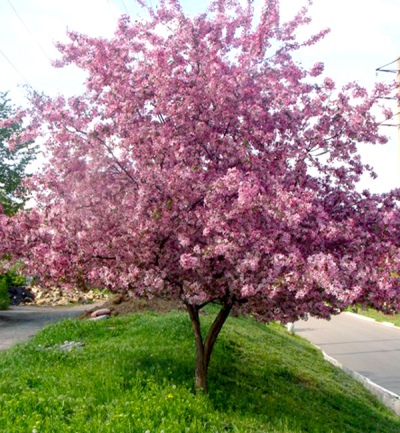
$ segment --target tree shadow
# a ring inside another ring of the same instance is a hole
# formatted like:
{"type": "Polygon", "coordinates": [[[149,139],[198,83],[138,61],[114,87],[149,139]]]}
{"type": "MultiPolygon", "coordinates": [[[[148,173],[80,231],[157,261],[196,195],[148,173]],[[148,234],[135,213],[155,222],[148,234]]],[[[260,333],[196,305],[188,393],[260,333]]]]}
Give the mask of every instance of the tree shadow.
{"type": "MultiPolygon", "coordinates": [[[[275,431],[337,433],[398,433],[400,429],[400,419],[391,416],[371,394],[346,374],[325,361],[320,352],[296,336],[289,336],[284,332],[269,331],[267,326],[246,321],[241,327],[235,320],[226,325],[217,341],[211,361],[208,380],[209,386],[208,398],[215,410],[229,419],[230,413],[252,423],[259,421],[273,427],[275,431]]],[[[139,380],[144,389],[149,381],[155,382],[162,386],[169,384],[193,389],[194,369],[194,345],[189,323],[182,319],[177,320],[166,315],[154,325],[153,331],[164,337],[167,332],[170,339],[159,338],[159,344],[144,345],[128,352],[115,368],[119,369],[120,377],[126,378],[122,386],[127,389],[132,386],[132,381],[139,380]]],[[[151,335],[148,323],[145,335],[151,335]]],[[[262,431],[258,430],[241,430],[246,431],[262,431]]]]}
{"type": "Polygon", "coordinates": [[[235,412],[249,418],[258,417],[275,426],[287,425],[294,432],[376,433],[400,431],[400,420],[389,416],[378,401],[364,388],[340,370],[326,363],[318,351],[307,357],[304,352],[304,344],[291,337],[291,351],[298,349],[299,357],[286,364],[279,364],[278,358],[260,359],[249,356],[240,344],[235,340],[224,336],[216,349],[209,374],[209,397],[216,409],[224,413],[235,412]],[[313,375],[312,363],[316,362],[315,369],[324,369],[324,380],[319,379],[318,374],[313,375]],[[305,372],[299,366],[308,362],[310,372],[305,372]]]}

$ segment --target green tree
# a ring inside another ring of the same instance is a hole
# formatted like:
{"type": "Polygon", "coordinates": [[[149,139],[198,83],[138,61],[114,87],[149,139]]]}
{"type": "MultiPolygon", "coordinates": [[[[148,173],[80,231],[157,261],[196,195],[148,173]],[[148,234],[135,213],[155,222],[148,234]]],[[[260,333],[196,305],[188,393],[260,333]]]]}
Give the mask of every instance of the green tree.
{"type": "Polygon", "coordinates": [[[7,309],[10,304],[10,296],[8,290],[8,286],[6,280],[4,276],[0,275],[0,310],[2,310],[7,309]]]}
{"type": "MultiPolygon", "coordinates": [[[[29,197],[28,191],[22,184],[23,178],[27,176],[26,171],[27,166],[35,159],[37,148],[32,142],[27,142],[19,144],[12,150],[9,149],[7,142],[11,135],[22,131],[22,124],[15,123],[8,127],[0,128],[0,202],[3,208],[4,214],[11,215],[15,213],[23,207],[29,197]]],[[[14,116],[15,112],[5,92],[0,92],[0,120],[8,119],[14,116]]]]}

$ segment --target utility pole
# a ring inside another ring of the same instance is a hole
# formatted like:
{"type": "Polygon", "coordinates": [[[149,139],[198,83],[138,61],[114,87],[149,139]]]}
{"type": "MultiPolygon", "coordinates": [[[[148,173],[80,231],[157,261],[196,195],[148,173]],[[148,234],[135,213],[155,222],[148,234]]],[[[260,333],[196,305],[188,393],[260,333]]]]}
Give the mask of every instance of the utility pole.
{"type": "Polygon", "coordinates": [[[400,57],[399,57],[396,62],[396,67],[397,71],[396,72],[397,92],[397,111],[398,109],[397,116],[397,122],[398,134],[399,154],[399,167],[400,165],[400,57]]]}
{"type": "Polygon", "coordinates": [[[387,124],[383,123],[383,126],[396,126],[398,130],[398,135],[399,157],[399,168],[400,166],[400,57],[395,60],[383,66],[376,69],[377,72],[384,72],[395,73],[396,77],[397,89],[396,96],[392,98],[386,98],[389,99],[397,99],[397,115],[396,113],[397,123],[395,124],[387,124]],[[389,66],[394,63],[396,63],[396,69],[385,69],[389,66]]]}

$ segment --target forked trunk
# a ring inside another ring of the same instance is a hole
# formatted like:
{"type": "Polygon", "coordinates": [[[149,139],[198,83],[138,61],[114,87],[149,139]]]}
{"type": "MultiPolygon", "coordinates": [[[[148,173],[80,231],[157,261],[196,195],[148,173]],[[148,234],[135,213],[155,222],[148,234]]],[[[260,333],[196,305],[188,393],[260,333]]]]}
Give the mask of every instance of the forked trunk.
{"type": "Polygon", "coordinates": [[[210,328],[206,336],[205,340],[203,340],[199,315],[199,308],[195,306],[186,304],[190,316],[195,337],[195,350],[196,354],[195,359],[195,388],[204,392],[207,393],[207,374],[212,351],[216,340],[232,308],[232,303],[225,303],[218,314],[210,328]]]}

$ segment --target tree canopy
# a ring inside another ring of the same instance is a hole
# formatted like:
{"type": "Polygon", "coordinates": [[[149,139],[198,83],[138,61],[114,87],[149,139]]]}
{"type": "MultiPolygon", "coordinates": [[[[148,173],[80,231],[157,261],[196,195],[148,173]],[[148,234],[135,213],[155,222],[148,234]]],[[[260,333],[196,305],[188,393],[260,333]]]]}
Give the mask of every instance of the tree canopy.
{"type": "Polygon", "coordinates": [[[323,77],[323,63],[307,68],[294,60],[293,53],[317,42],[326,34],[325,30],[305,41],[296,40],[296,30],[310,21],[305,7],[289,22],[280,22],[278,0],[265,0],[261,11],[254,11],[253,1],[213,0],[205,13],[194,18],[184,13],[178,0],[162,1],[156,10],[137,0],[148,12],[148,19],[132,22],[123,15],[113,39],[93,38],[69,31],[70,43],[57,45],[62,55],[56,66],[73,63],[87,72],[86,93],[70,99],[33,96],[31,109],[25,114],[31,122],[24,132],[25,140],[42,136],[48,159],[42,171],[31,177],[37,208],[11,221],[3,218],[4,249],[24,259],[28,270],[48,281],[74,285],[84,283],[126,292],[133,296],[159,296],[184,302],[191,318],[196,340],[196,386],[206,388],[206,377],[212,349],[219,332],[232,308],[265,321],[292,321],[310,315],[326,318],[357,302],[387,309],[399,308],[399,280],[394,272],[398,268],[399,224],[396,192],[384,195],[357,192],[356,185],[363,173],[372,169],[362,163],[356,147],[361,143],[385,143],[371,110],[389,89],[380,84],[370,93],[354,82],[338,90],[330,77],[323,77]],[[222,307],[207,335],[201,334],[199,310],[212,301],[222,307]]]}
{"type": "MultiPolygon", "coordinates": [[[[12,135],[22,131],[21,123],[12,122],[0,127],[0,203],[5,213],[10,215],[13,214],[23,207],[28,197],[27,189],[22,186],[23,179],[26,175],[26,168],[35,158],[35,147],[29,142],[20,142],[15,148],[10,149],[7,143],[12,135]]],[[[13,118],[15,112],[12,107],[6,93],[0,93],[0,121],[6,121],[13,118]]]]}

